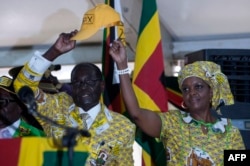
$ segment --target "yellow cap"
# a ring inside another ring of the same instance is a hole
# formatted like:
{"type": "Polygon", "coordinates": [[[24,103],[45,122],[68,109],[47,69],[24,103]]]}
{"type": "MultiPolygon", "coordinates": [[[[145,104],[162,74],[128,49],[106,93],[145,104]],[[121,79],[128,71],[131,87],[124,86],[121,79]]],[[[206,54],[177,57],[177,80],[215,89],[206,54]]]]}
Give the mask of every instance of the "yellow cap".
{"type": "Polygon", "coordinates": [[[83,20],[80,31],[73,37],[72,36],[71,40],[83,40],[88,38],[95,34],[100,28],[105,28],[117,25],[120,25],[120,21],[121,22],[119,13],[114,10],[113,8],[108,5],[104,4],[98,4],[97,6],[92,9],[88,10],[84,15],[83,20]]]}
{"type": "Polygon", "coordinates": [[[1,76],[0,79],[0,88],[4,90],[13,94],[16,94],[12,86],[11,87],[12,81],[12,79],[6,76],[1,76]]]}

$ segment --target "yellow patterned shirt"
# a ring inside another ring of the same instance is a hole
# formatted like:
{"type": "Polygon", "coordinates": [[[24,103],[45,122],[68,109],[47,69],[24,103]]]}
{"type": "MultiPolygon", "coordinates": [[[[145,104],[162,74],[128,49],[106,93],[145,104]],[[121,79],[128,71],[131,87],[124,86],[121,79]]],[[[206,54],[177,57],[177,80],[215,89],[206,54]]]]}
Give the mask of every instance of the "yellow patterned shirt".
{"type": "MultiPolygon", "coordinates": [[[[118,113],[109,110],[101,103],[101,109],[93,123],[90,127],[89,130],[91,137],[87,137],[77,136],[77,144],[81,143],[89,147],[89,156],[86,162],[85,166],[134,166],[133,155],[133,145],[135,138],[135,126],[129,119],[122,115],[118,113]]],[[[79,108],[75,106],[75,105],[71,96],[64,92],[59,93],[55,94],[47,94],[42,91],[38,89],[38,84],[39,78],[31,77],[26,72],[22,72],[16,77],[14,85],[17,92],[22,86],[26,85],[32,88],[36,95],[37,101],[38,106],[37,111],[41,114],[49,118],[59,124],[70,127],[75,127],[81,129],[83,128],[83,122],[79,115],[80,113],[79,108]]],[[[61,141],[61,139],[65,133],[64,129],[54,125],[50,123],[37,118],[44,130],[47,136],[53,137],[61,141]]],[[[32,74],[32,71],[28,72],[32,74]]]]}
{"type": "MultiPolygon", "coordinates": [[[[126,166],[133,165],[133,159],[132,155],[133,151],[133,146],[135,134],[135,128],[134,124],[130,122],[127,118],[120,114],[113,112],[109,111],[103,104],[101,110],[94,121],[89,130],[91,137],[78,137],[78,141],[89,146],[91,151],[88,159],[86,165],[98,165],[98,162],[100,162],[104,165],[113,166],[126,166]]],[[[69,126],[82,126],[83,122],[79,117],[79,112],[78,107],[75,107],[70,96],[65,93],[59,93],[55,95],[46,95],[47,97],[46,104],[39,104],[38,111],[46,116],[51,118],[58,123],[69,126]]],[[[47,123],[42,122],[42,126],[44,126],[45,131],[49,136],[53,136],[60,137],[64,134],[64,130],[60,128],[54,126],[54,127],[47,123]]]]}
{"type": "Polygon", "coordinates": [[[244,145],[243,140],[239,131],[236,127],[232,126],[229,120],[224,118],[220,119],[215,123],[208,127],[208,133],[204,134],[201,129],[201,124],[200,124],[193,120],[189,114],[176,110],[172,110],[166,113],[159,113],[162,121],[161,142],[162,140],[166,149],[167,165],[170,166],[181,166],[198,165],[202,165],[211,166],[209,165],[223,166],[223,160],[224,150],[229,149],[239,150],[240,149],[245,149],[244,145]]]}
{"type": "MultiPolygon", "coordinates": [[[[95,120],[91,126],[89,130],[91,137],[83,137],[77,136],[78,143],[84,144],[90,148],[89,157],[86,163],[86,166],[98,165],[101,161],[102,166],[133,166],[133,162],[134,163],[132,154],[133,152],[133,146],[135,135],[135,125],[128,119],[121,114],[110,111],[102,104],[101,109],[95,120]]],[[[82,128],[83,124],[82,120],[79,115],[79,109],[73,103],[72,98],[68,95],[63,92],[54,95],[48,94],[44,94],[45,102],[38,103],[38,111],[45,116],[62,125],[73,127],[77,127],[82,128]]],[[[65,134],[65,130],[56,126],[52,126],[50,123],[42,121],[38,119],[43,127],[45,132],[48,136],[52,136],[57,138],[61,138],[65,134]]]]}

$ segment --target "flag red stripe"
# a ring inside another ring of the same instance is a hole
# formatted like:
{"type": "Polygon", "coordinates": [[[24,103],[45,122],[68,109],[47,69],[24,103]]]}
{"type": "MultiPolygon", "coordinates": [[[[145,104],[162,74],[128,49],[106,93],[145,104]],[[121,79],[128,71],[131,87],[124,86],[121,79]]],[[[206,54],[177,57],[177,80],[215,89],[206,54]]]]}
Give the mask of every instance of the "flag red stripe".
{"type": "Polygon", "coordinates": [[[182,95],[179,93],[174,91],[167,88],[166,91],[167,91],[168,99],[169,102],[179,109],[181,109],[182,111],[183,107],[182,109],[181,104],[183,100],[182,95]]]}
{"type": "Polygon", "coordinates": [[[0,154],[4,154],[5,155],[0,157],[0,162],[2,166],[17,166],[18,164],[20,148],[21,142],[21,138],[16,138],[14,139],[1,139],[0,142],[0,154]],[[6,145],[12,145],[7,147],[9,148],[2,148],[7,146],[6,145]]]}
{"type": "Polygon", "coordinates": [[[134,85],[135,84],[146,93],[147,93],[156,104],[162,112],[168,111],[167,110],[165,89],[160,79],[163,71],[163,62],[159,63],[159,59],[162,59],[162,47],[161,43],[158,43],[156,48],[152,54],[142,68],[134,81],[134,85]]]}

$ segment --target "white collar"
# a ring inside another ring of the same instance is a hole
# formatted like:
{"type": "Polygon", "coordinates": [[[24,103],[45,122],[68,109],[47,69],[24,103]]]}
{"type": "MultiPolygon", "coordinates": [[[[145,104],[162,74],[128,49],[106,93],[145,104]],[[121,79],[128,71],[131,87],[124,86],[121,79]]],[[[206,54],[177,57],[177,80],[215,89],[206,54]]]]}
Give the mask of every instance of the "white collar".
{"type": "Polygon", "coordinates": [[[85,113],[86,113],[92,118],[88,118],[87,121],[88,128],[90,128],[90,127],[93,123],[96,117],[100,111],[101,110],[101,106],[99,102],[97,105],[93,107],[89,110],[88,111],[84,111],[83,109],[79,107],[79,112],[80,114],[85,113]]]}
{"type": "Polygon", "coordinates": [[[0,129],[0,132],[6,130],[8,130],[11,135],[12,136],[13,136],[16,130],[16,128],[17,130],[21,122],[21,120],[19,119],[12,124],[4,128],[0,129]]]}
{"type": "MultiPolygon", "coordinates": [[[[227,119],[225,118],[218,118],[216,122],[217,123],[212,124],[212,131],[217,132],[219,132],[224,133],[225,131],[225,126],[228,125],[227,119]]],[[[185,123],[189,124],[193,123],[197,123],[197,120],[193,119],[194,118],[189,115],[191,114],[181,111],[183,117],[182,118],[185,123]]]]}

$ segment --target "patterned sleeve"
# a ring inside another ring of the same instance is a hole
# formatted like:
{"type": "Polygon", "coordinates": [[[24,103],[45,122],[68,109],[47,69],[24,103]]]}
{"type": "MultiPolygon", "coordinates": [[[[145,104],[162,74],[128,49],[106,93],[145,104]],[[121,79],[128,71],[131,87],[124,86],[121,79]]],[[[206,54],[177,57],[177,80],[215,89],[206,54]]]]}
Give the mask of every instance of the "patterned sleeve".
{"type": "MultiPolygon", "coordinates": [[[[44,98],[39,101],[37,101],[38,105],[38,109],[37,110],[39,113],[60,125],[67,126],[71,126],[69,118],[70,114],[68,106],[73,102],[69,95],[68,96],[65,92],[61,92],[56,94],[47,94],[42,91],[40,91],[40,95],[44,98]]],[[[55,125],[50,125],[52,124],[48,122],[38,118],[38,120],[43,127],[44,130],[48,136],[51,136],[60,137],[64,134],[64,130],[63,130],[55,125]]]]}
{"type": "Polygon", "coordinates": [[[170,110],[167,112],[163,113],[159,113],[160,119],[161,117],[162,124],[160,136],[160,140],[163,141],[163,139],[165,139],[170,136],[171,133],[173,133],[172,130],[176,129],[176,125],[179,125],[180,112],[176,110],[170,110]]]}
{"type": "Polygon", "coordinates": [[[14,81],[14,87],[16,92],[18,92],[23,86],[27,86],[31,88],[35,94],[36,96],[39,91],[38,88],[39,82],[42,76],[42,75],[37,74],[33,73],[34,74],[28,74],[26,73],[31,73],[33,72],[29,69],[28,64],[25,64],[21,71],[20,72],[17,77],[14,81]]]}
{"type": "Polygon", "coordinates": [[[36,97],[38,96],[39,90],[38,86],[41,79],[44,73],[48,68],[51,64],[51,62],[44,58],[40,52],[35,52],[35,54],[31,59],[29,62],[27,62],[19,73],[17,77],[14,82],[14,88],[17,93],[23,86],[27,86],[31,88],[33,91],[36,97]]]}
{"type": "Polygon", "coordinates": [[[121,150],[118,161],[120,162],[116,165],[119,166],[134,166],[133,153],[133,146],[135,139],[135,126],[132,124],[130,124],[127,131],[129,131],[126,134],[127,140],[126,144],[121,149],[121,150]]]}
{"type": "Polygon", "coordinates": [[[232,140],[231,145],[232,147],[230,148],[237,150],[243,150],[245,149],[245,145],[244,144],[243,139],[239,130],[237,129],[239,128],[233,127],[232,130],[232,140]]]}

